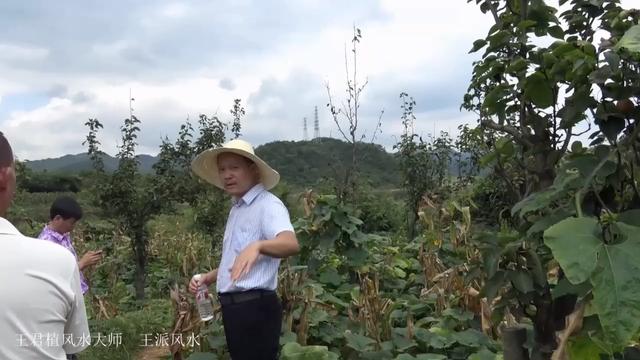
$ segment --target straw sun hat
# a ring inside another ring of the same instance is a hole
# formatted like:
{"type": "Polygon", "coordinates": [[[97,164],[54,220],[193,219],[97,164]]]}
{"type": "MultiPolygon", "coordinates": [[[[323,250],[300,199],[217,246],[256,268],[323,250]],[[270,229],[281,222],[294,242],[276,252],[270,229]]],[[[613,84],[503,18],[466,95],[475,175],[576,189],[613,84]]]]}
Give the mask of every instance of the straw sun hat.
{"type": "Polygon", "coordinates": [[[279,181],[280,177],[279,173],[273,169],[264,161],[255,154],[253,146],[249,143],[243,140],[238,139],[234,139],[219,147],[206,150],[199,154],[193,161],[191,165],[193,171],[196,175],[219,188],[224,189],[224,185],[219,175],[217,160],[218,156],[223,153],[232,153],[240,155],[253,161],[259,169],[260,177],[261,182],[267,190],[271,189],[276,186],[279,181]]]}

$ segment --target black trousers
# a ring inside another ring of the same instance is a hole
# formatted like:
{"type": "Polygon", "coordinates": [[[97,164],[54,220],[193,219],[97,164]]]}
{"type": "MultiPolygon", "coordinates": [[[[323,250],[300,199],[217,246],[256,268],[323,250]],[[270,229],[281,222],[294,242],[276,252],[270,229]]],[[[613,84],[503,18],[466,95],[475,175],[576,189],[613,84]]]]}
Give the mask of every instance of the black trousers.
{"type": "Polygon", "coordinates": [[[279,344],[282,322],[282,306],[275,292],[263,292],[259,298],[222,304],[223,321],[226,339],[232,360],[278,360],[279,344]]]}

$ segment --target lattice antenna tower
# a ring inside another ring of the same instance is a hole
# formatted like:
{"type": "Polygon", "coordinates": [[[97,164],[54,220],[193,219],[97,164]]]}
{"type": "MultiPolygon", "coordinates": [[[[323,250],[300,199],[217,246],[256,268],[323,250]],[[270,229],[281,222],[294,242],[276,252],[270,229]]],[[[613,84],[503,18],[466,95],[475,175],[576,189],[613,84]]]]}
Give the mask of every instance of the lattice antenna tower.
{"type": "Polygon", "coordinates": [[[318,138],[319,136],[319,125],[318,110],[317,106],[315,106],[314,115],[314,138],[318,138]]]}
{"type": "Polygon", "coordinates": [[[308,140],[308,134],[307,119],[305,116],[303,119],[303,140],[306,141],[308,140]]]}

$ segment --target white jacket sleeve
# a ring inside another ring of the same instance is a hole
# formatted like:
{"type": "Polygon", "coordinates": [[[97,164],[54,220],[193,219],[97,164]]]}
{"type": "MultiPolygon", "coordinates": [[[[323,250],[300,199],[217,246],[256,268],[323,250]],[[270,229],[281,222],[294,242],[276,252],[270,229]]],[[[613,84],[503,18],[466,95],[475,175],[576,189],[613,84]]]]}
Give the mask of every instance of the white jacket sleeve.
{"type": "Polygon", "coordinates": [[[68,315],[64,333],[65,339],[63,347],[67,354],[74,354],[83,350],[89,346],[91,341],[84,300],[84,297],[81,290],[79,272],[77,265],[77,263],[71,279],[71,288],[74,289],[74,295],[69,314],[68,315]]]}

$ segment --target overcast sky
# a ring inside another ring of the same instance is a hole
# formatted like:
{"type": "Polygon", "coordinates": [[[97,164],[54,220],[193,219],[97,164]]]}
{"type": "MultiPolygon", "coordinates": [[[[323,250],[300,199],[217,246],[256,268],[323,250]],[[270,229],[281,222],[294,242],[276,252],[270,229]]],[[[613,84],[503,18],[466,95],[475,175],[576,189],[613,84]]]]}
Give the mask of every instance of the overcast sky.
{"type": "Polygon", "coordinates": [[[377,141],[389,148],[401,133],[399,93],[407,92],[417,100],[417,131],[424,134],[442,130],[454,133],[460,123],[475,123],[475,116],[458,110],[470,77],[474,56],[467,54],[474,40],[484,37],[491,24],[491,19],[465,0],[353,0],[347,1],[303,0],[164,1],[160,0],[115,1],[95,1],[3,0],[0,4],[0,128],[10,139],[19,158],[30,160],[86,151],[81,144],[87,132],[84,124],[89,117],[96,117],[105,125],[100,137],[105,152],[115,154],[122,120],[129,115],[129,90],[133,92],[135,113],[142,121],[139,153],[157,153],[161,137],[174,137],[187,116],[195,120],[200,112],[228,119],[234,98],[241,98],[247,111],[242,126],[243,138],[257,145],[274,140],[301,140],[303,136],[303,117],[309,118],[309,136],[313,135],[313,109],[318,105],[321,136],[339,136],[326,106],[328,82],[337,101],[343,98],[345,86],[345,46],[350,46],[353,24],[362,30],[358,67],[360,80],[369,79],[363,94],[361,127],[369,136],[374,131],[379,111],[383,109],[382,132],[377,141]]]}

